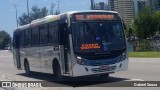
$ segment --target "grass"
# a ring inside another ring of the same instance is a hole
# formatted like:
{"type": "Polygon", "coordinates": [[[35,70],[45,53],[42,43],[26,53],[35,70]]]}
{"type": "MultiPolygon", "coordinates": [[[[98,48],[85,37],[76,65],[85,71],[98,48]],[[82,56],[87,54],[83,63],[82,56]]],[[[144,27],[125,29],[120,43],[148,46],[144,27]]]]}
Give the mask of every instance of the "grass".
{"type": "Polygon", "coordinates": [[[144,58],[160,58],[160,52],[130,52],[128,53],[129,57],[133,57],[144,58]]]}

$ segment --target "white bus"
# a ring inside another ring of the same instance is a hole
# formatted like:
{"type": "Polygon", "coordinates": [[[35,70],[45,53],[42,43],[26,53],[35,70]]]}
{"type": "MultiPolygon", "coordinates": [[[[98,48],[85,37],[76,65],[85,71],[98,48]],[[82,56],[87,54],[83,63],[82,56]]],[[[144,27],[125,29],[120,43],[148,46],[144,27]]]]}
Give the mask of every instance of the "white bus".
{"type": "Polygon", "coordinates": [[[92,10],[90,11],[73,11],[58,15],[52,15],[33,21],[29,24],[19,27],[14,31],[13,38],[14,50],[13,54],[15,67],[20,70],[25,70],[26,74],[29,75],[31,74],[31,71],[38,72],[54,74],[57,80],[62,80],[64,76],[76,77],[81,76],[96,75],[104,77],[108,77],[109,74],[119,71],[124,71],[128,69],[128,62],[127,49],[124,31],[124,25],[118,13],[111,11],[104,11],[92,10]]]}

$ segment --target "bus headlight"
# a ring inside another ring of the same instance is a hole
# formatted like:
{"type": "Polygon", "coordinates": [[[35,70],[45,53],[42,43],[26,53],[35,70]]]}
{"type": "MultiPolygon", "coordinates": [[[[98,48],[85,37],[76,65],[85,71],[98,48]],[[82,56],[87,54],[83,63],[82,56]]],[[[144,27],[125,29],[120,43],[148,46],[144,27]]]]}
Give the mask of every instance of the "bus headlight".
{"type": "Polygon", "coordinates": [[[121,59],[122,61],[126,59],[127,55],[126,57],[126,52],[121,55],[121,59]]]}
{"type": "Polygon", "coordinates": [[[77,63],[81,65],[85,64],[84,63],[83,59],[81,57],[77,56],[76,59],[77,59],[77,63]]]}

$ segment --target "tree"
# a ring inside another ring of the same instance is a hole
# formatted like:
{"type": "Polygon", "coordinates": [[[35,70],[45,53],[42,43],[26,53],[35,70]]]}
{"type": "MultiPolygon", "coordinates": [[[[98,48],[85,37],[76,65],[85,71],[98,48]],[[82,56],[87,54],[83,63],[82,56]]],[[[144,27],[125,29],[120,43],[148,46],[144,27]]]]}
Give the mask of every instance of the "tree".
{"type": "Polygon", "coordinates": [[[24,25],[30,23],[30,20],[28,14],[24,13],[23,13],[21,17],[20,16],[18,21],[19,25],[24,25]]]}
{"type": "Polygon", "coordinates": [[[49,13],[49,9],[45,8],[47,7],[38,8],[36,5],[32,7],[30,12],[29,15],[29,17],[27,13],[23,13],[22,16],[19,17],[18,21],[19,25],[24,25],[29,23],[34,20],[45,17],[46,16],[50,14],[53,15],[54,14],[58,14],[53,12],[55,11],[53,10],[55,6],[55,4],[51,3],[51,8],[49,13]]]}
{"type": "Polygon", "coordinates": [[[155,35],[156,29],[156,19],[154,15],[154,14],[149,6],[147,6],[139,12],[137,17],[135,18],[134,23],[134,27],[136,34],[137,37],[138,35],[138,38],[145,39],[149,38],[155,35]]]}
{"type": "Polygon", "coordinates": [[[155,15],[155,17],[157,28],[156,26],[157,33],[159,33],[160,35],[160,11],[157,11],[155,15]]]}
{"type": "Polygon", "coordinates": [[[40,8],[36,7],[38,6],[33,6],[30,13],[30,20],[32,21],[36,19],[42,18],[48,15],[48,9],[46,7],[40,8]]]}
{"type": "Polygon", "coordinates": [[[54,8],[56,4],[52,3],[51,2],[51,6],[50,13],[52,15],[54,15],[54,8]]]}
{"type": "Polygon", "coordinates": [[[9,34],[5,31],[0,31],[0,49],[4,49],[6,46],[10,44],[11,40],[11,38],[9,34]]]}
{"type": "Polygon", "coordinates": [[[160,0],[158,0],[158,4],[160,7],[160,0]]]}

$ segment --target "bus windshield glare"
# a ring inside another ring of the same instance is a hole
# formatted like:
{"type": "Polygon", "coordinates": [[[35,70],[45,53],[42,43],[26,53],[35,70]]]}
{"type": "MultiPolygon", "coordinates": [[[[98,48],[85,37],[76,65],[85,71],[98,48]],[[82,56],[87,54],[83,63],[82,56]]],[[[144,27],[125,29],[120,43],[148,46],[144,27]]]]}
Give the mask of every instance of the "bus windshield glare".
{"type": "Polygon", "coordinates": [[[73,36],[74,48],[75,52],[87,53],[90,52],[105,52],[109,51],[120,50],[125,48],[125,39],[123,30],[122,23],[117,21],[97,22],[87,22],[83,21],[85,22],[77,22],[73,24],[72,33],[73,31],[73,36]]]}

